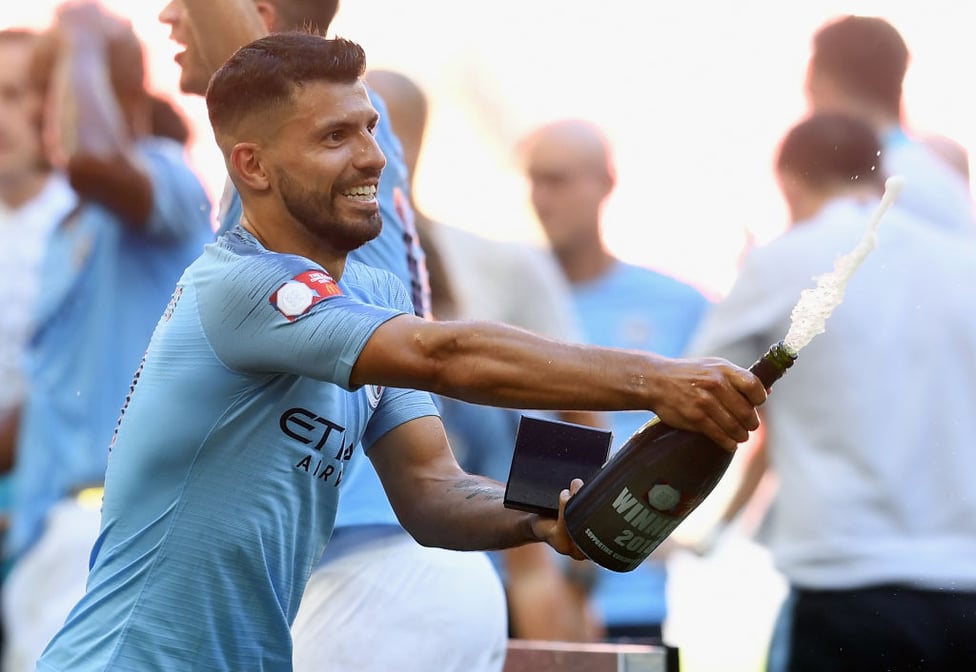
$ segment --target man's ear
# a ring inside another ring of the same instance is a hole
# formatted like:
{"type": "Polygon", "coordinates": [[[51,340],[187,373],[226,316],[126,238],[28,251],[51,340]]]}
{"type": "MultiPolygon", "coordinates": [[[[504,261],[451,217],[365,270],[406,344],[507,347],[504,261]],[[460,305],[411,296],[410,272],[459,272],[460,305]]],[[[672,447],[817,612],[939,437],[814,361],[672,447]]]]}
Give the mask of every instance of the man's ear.
{"type": "Polygon", "coordinates": [[[277,11],[273,3],[263,0],[258,0],[255,4],[256,9],[269,33],[277,32],[278,28],[278,22],[277,11]]]}
{"type": "Polygon", "coordinates": [[[230,155],[230,164],[242,183],[256,191],[264,191],[270,187],[269,179],[261,159],[259,148],[255,143],[241,142],[234,146],[230,155]]]}

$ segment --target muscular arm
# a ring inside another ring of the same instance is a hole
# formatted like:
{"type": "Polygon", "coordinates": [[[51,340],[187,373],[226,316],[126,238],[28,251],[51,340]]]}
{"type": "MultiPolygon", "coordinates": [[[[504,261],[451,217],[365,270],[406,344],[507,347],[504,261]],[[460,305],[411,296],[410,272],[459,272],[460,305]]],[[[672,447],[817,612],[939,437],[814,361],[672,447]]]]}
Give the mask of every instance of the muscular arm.
{"type": "Polygon", "coordinates": [[[749,372],[716,357],[693,360],[672,359],[644,352],[579,345],[548,339],[514,327],[488,322],[430,322],[403,314],[386,322],[373,333],[352,370],[351,383],[357,385],[369,383],[421,389],[471,402],[514,408],[561,410],[652,410],[671,426],[702,432],[732,451],[759,423],[755,408],[765,400],[766,393],[758,379],[749,372]]]}
{"type": "Polygon", "coordinates": [[[579,559],[583,557],[572,542],[562,521],[562,509],[569,494],[562,499],[558,521],[503,507],[505,485],[485,477],[468,474],[459,467],[450,448],[441,420],[433,415],[405,423],[388,433],[370,448],[369,455],[401,523],[420,544],[460,550],[492,550],[512,547],[543,540],[558,551],[579,559]]]}

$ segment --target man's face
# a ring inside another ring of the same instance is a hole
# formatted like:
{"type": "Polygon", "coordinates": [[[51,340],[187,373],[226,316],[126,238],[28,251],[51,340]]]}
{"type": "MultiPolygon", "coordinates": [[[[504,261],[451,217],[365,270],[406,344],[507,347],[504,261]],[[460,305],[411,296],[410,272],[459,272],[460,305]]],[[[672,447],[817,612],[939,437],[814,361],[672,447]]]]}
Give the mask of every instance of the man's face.
{"type": "Polygon", "coordinates": [[[364,84],[360,81],[352,84],[317,82],[305,85],[294,92],[294,105],[282,114],[281,123],[269,134],[270,142],[260,150],[267,166],[272,190],[277,193],[281,206],[299,226],[338,252],[347,253],[379,235],[382,225],[377,198],[378,183],[386,160],[373,136],[378,116],[370,101],[364,84]]]}
{"type": "Polygon", "coordinates": [[[30,41],[0,41],[0,62],[3,66],[0,70],[0,179],[15,178],[36,171],[43,163],[40,124],[41,95],[31,84],[29,73],[33,49],[30,41]]]}
{"type": "Polygon", "coordinates": [[[540,224],[554,250],[566,249],[583,240],[589,241],[598,234],[600,206],[608,193],[610,188],[608,175],[593,164],[585,150],[559,138],[542,136],[535,140],[527,155],[526,171],[530,184],[532,204],[540,224]]]}
{"type": "Polygon", "coordinates": [[[171,29],[170,39],[186,48],[176,55],[174,59],[181,68],[180,89],[187,94],[205,95],[209,80],[213,73],[211,68],[205,61],[202,50],[197,43],[189,22],[183,0],[170,0],[159,14],[159,21],[164,24],[169,25],[171,29]]]}

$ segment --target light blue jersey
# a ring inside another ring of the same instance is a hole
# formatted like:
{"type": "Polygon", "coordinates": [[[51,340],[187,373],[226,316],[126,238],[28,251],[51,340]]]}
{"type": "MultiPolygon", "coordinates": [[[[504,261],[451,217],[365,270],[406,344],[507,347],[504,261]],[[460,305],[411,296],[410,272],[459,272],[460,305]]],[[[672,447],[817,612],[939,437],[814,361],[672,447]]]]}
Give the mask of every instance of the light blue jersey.
{"type": "Polygon", "coordinates": [[[109,443],[133,374],[177,280],[212,237],[209,202],[205,190],[186,162],[183,146],[171,140],[154,138],[138,141],[136,151],[153,183],[154,203],[146,231],[137,231],[124,227],[112,213],[96,203],[85,203],[52,232],[41,265],[35,319],[36,331],[27,351],[28,377],[32,384],[23,410],[14,475],[13,509],[7,551],[15,560],[38,539],[51,506],[79,487],[103,480],[109,443]]]}
{"type": "MultiPolygon", "coordinates": [[[[379,96],[370,90],[370,100],[381,116],[374,136],[388,163],[382,173],[377,194],[383,223],[382,231],[377,238],[350,253],[349,258],[369,266],[393,272],[409,291],[415,314],[427,317],[430,313],[430,293],[424,253],[420,247],[409,202],[409,186],[407,169],[403,161],[402,148],[390,125],[385,105],[379,96]]],[[[371,462],[364,461],[354,466],[346,478],[346,486],[343,490],[343,503],[336,522],[336,527],[367,525],[400,526],[371,462]]],[[[226,197],[218,217],[219,222],[218,235],[234,227],[240,221],[242,210],[240,199],[236,191],[231,191],[226,197]]]]}
{"type": "MultiPolygon", "coordinates": [[[[695,288],[674,278],[644,267],[618,262],[610,271],[593,281],[572,284],[573,297],[586,341],[593,344],[651,352],[670,357],[680,357],[709,305],[707,298],[695,288]]],[[[615,450],[619,448],[626,439],[652,416],[648,413],[637,411],[620,411],[611,414],[615,450]]]]}
{"type": "Polygon", "coordinates": [[[968,235],[976,235],[976,219],[969,185],[964,177],[948,165],[920,140],[912,138],[901,128],[893,128],[883,135],[882,159],[885,175],[904,177],[904,185],[896,200],[902,208],[918,217],[947,230],[968,235]]]}
{"type": "Polygon", "coordinates": [[[403,287],[390,274],[349,261],[340,284],[308,259],[268,251],[239,226],[212,244],[184,275],[154,333],[130,394],[109,455],[100,535],[94,547],[88,591],[42,657],[38,670],[83,672],[110,670],[173,671],[292,670],[291,627],[308,577],[332,532],[340,487],[346,488],[345,472],[360,444],[368,447],[400,423],[438,413],[428,393],[370,386],[352,389],[350,372],[367,340],[382,323],[413,308],[403,287]]]}
{"type": "MultiPolygon", "coordinates": [[[[647,268],[619,262],[610,271],[592,282],[573,284],[573,295],[586,341],[593,344],[652,352],[670,357],[681,356],[710,304],[705,296],[690,285],[647,268]]],[[[623,574],[601,569],[593,598],[607,625],[660,624],[666,616],[666,573],[663,565],[649,560],[635,571],[623,574]]],[[[613,450],[617,450],[640,426],[652,417],[648,412],[622,411],[609,414],[613,436],[613,450]]]]}

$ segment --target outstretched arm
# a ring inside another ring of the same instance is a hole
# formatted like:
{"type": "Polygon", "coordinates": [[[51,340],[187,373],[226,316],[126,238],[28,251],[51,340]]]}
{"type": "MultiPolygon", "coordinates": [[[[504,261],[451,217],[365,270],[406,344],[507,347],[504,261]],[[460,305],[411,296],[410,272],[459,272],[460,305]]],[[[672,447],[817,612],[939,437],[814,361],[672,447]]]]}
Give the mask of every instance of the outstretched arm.
{"type": "MultiPolygon", "coordinates": [[[[427,416],[406,423],[389,432],[371,447],[369,455],[401,524],[420,544],[460,550],[495,550],[543,541],[559,552],[581,560],[583,556],[572,541],[563,521],[563,510],[570,493],[568,489],[562,493],[558,520],[504,508],[503,504],[505,485],[486,477],[468,474],[460,468],[449,445],[441,420],[435,416],[427,416]]],[[[583,483],[577,479],[571,486],[574,494],[583,483]]]]}
{"type": "Polygon", "coordinates": [[[492,322],[430,322],[403,314],[382,324],[368,341],[354,367],[350,381],[355,385],[370,383],[396,387],[421,389],[475,403],[525,409],[650,410],[671,426],[700,432],[732,451],[760,424],[756,408],[766,399],[766,391],[755,375],[720,358],[672,359],[646,352],[578,345],[545,338],[521,329],[492,322]]]}

